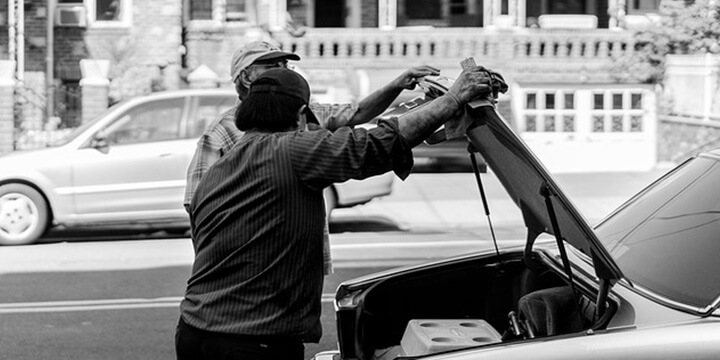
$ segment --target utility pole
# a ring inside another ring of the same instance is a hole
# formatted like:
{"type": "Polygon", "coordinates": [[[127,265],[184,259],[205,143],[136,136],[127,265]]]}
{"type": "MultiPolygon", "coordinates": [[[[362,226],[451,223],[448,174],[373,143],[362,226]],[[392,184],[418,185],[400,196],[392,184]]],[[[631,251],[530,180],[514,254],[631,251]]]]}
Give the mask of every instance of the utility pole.
{"type": "Polygon", "coordinates": [[[8,31],[9,45],[8,43],[9,60],[15,61],[17,56],[16,47],[16,37],[15,33],[16,27],[15,0],[8,0],[8,31]]]}
{"type": "Polygon", "coordinates": [[[56,0],[47,0],[47,20],[46,35],[47,41],[46,52],[47,50],[46,59],[46,108],[46,119],[49,121],[54,115],[54,97],[55,93],[54,74],[54,27],[55,5],[56,0]]]}
{"type": "MultiPolygon", "coordinates": [[[[24,24],[24,0],[10,0],[13,7],[13,11],[16,18],[14,22],[15,27],[14,31],[15,39],[15,52],[17,67],[16,79],[22,83],[24,80],[25,51],[24,50],[25,37],[24,24]]],[[[13,42],[12,38],[10,42],[13,42]]]]}

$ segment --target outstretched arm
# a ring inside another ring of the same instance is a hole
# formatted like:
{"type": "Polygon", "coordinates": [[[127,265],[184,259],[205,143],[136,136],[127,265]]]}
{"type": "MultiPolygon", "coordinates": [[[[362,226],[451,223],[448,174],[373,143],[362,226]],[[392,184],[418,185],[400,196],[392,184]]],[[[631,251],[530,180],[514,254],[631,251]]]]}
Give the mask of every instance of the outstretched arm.
{"type": "Polygon", "coordinates": [[[399,122],[399,131],[412,147],[416,146],[430,135],[462,107],[472,100],[488,94],[492,91],[492,81],[490,73],[484,68],[479,66],[464,70],[446,94],[436,99],[426,106],[401,118],[399,122]]]}
{"type": "Polygon", "coordinates": [[[440,70],[431,66],[425,65],[411,68],[405,71],[399,76],[381,88],[372,93],[366,97],[359,103],[358,108],[354,115],[350,118],[347,125],[350,126],[364,123],[371,120],[386,110],[404,89],[412,90],[416,85],[418,80],[426,76],[439,76],[440,70]]]}

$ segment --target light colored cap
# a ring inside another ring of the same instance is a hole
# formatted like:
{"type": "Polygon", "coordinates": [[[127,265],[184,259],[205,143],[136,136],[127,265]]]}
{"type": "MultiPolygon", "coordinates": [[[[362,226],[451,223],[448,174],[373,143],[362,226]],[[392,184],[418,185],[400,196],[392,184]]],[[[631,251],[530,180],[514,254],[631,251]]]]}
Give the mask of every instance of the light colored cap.
{"type": "Polygon", "coordinates": [[[231,62],[231,79],[234,83],[239,76],[242,70],[246,69],[255,62],[264,61],[283,58],[291,60],[300,60],[300,57],[296,54],[289,52],[285,52],[281,50],[276,46],[264,41],[254,41],[246,44],[234,52],[231,62]]]}

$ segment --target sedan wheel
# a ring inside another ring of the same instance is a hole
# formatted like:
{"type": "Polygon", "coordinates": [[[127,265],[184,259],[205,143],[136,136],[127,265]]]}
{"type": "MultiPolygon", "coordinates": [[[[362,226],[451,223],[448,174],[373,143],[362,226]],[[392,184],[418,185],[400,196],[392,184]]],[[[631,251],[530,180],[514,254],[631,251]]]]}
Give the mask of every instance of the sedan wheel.
{"type": "Polygon", "coordinates": [[[41,194],[29,186],[18,184],[9,184],[0,186],[0,245],[20,245],[32,243],[36,241],[44,234],[47,229],[48,221],[48,206],[41,194]]]}

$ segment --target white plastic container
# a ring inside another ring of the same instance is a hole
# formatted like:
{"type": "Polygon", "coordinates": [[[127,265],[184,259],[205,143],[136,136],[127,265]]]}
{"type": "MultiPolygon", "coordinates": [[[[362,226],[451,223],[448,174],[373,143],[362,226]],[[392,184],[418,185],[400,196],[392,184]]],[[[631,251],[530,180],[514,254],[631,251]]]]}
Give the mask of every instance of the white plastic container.
{"type": "Polygon", "coordinates": [[[460,319],[456,320],[440,319],[416,319],[409,321],[401,341],[401,346],[404,354],[410,356],[422,355],[457,349],[501,342],[501,335],[490,325],[486,321],[478,319],[460,319]]]}

